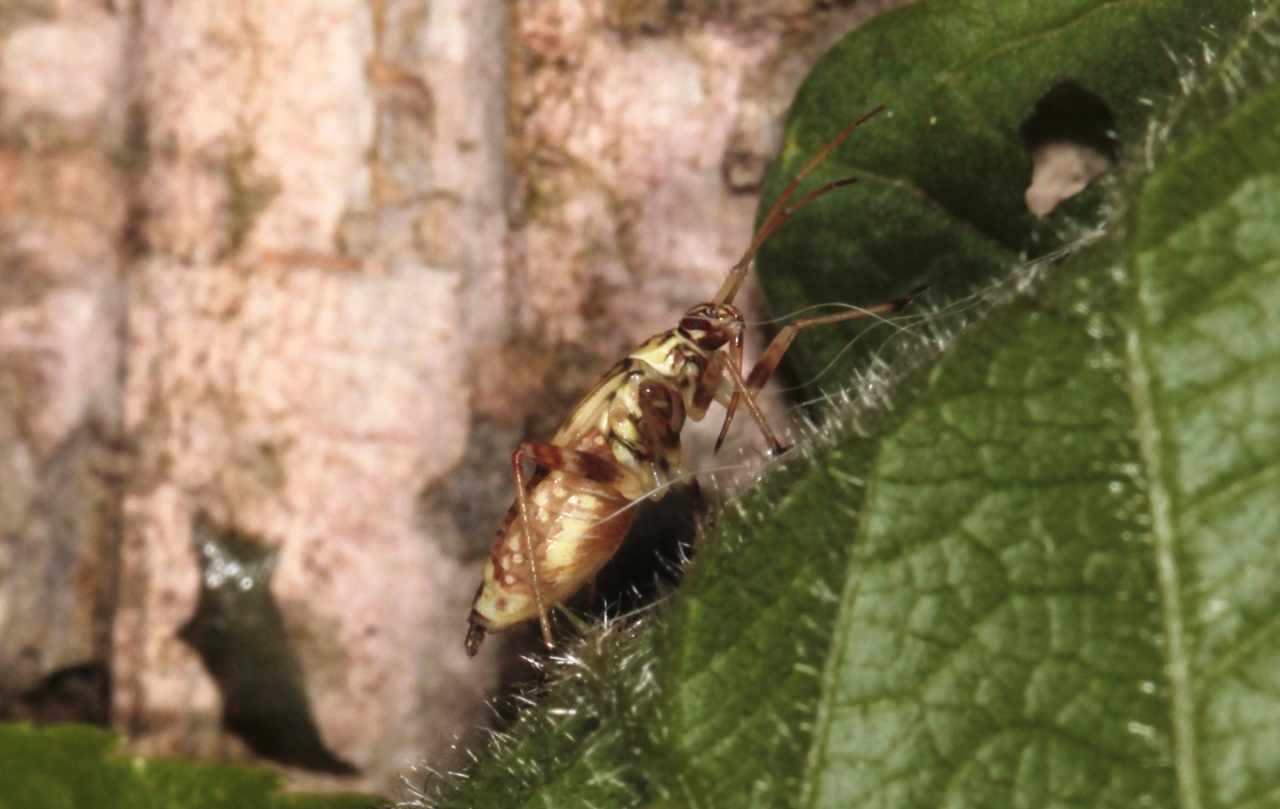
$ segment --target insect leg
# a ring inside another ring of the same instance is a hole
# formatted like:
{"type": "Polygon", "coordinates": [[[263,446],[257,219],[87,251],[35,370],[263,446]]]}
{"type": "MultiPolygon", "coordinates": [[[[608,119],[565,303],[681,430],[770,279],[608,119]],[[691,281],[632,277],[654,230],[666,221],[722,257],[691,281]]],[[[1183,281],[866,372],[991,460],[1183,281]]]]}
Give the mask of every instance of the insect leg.
{"type": "MultiPolygon", "coordinates": [[[[661,486],[669,482],[673,473],[678,476],[683,472],[682,465],[680,434],[685,417],[683,399],[664,382],[654,379],[645,379],[639,385],[638,392],[639,406],[641,411],[640,428],[645,440],[647,459],[656,486],[661,486]]],[[[661,492],[655,492],[654,499],[661,497],[661,492]]]]}
{"type": "MultiPolygon", "coordinates": [[[[696,535],[700,537],[706,532],[707,525],[705,503],[697,477],[687,474],[682,462],[680,439],[680,431],[683,425],[683,407],[681,398],[660,382],[647,380],[640,385],[639,394],[645,432],[651,447],[664,449],[666,454],[661,483],[666,483],[673,477],[682,479],[694,518],[696,535]]],[[[723,379],[725,363],[731,361],[725,354],[715,353],[697,381],[688,416],[700,421],[714,397],[719,384],[723,379]]]]}
{"type": "MultiPolygon", "coordinates": [[[[900,311],[910,304],[912,300],[929,287],[925,285],[914,288],[905,296],[876,306],[828,315],[799,319],[784,326],[762,353],[745,382],[749,404],[754,402],[750,397],[763,388],[780,362],[783,356],[800,330],[814,326],[833,324],[869,316],[889,314],[900,311]]],[[[735,408],[730,406],[716,446],[718,450],[734,417],[735,408]]]]}
{"type": "Polygon", "coordinates": [[[530,580],[532,585],[534,598],[538,613],[539,622],[545,644],[549,647],[554,646],[546,605],[543,599],[543,590],[530,532],[529,500],[523,466],[523,462],[528,444],[523,443],[512,453],[512,465],[516,488],[524,556],[528,559],[530,580]]]}
{"type": "Polygon", "coordinates": [[[714,450],[719,449],[734,415],[738,402],[745,402],[748,411],[753,417],[775,454],[780,454],[786,449],[774,434],[756,400],[755,395],[759,388],[753,391],[743,379],[740,370],[731,363],[727,363],[725,369],[733,385],[733,395],[727,407],[726,419],[714,450]]]}
{"type": "Polygon", "coordinates": [[[798,332],[802,329],[814,326],[833,324],[869,316],[876,316],[894,313],[906,308],[915,298],[927,289],[929,285],[922,285],[913,289],[903,297],[864,309],[838,313],[830,315],[799,319],[784,326],[761,355],[748,378],[746,383],[749,390],[758,391],[765,385],[798,332]]]}
{"type": "MultiPolygon", "coordinates": [[[[734,336],[729,354],[731,363],[741,377],[743,367],[743,348],[745,337],[745,329],[739,328],[734,336]]],[[[739,391],[736,387],[726,407],[727,412],[731,414],[735,413],[741,396],[739,391]]],[[[726,419],[717,438],[713,453],[718,451],[726,436],[730,420],[726,419]]]]}
{"type": "MultiPolygon", "coordinates": [[[[736,366],[732,355],[718,352],[711,355],[710,360],[696,382],[690,415],[696,422],[705,416],[707,408],[713,400],[721,402],[729,411],[731,420],[739,402],[745,398],[748,409],[772,447],[778,452],[783,449],[753,397],[746,394],[747,389],[740,370],[740,357],[736,366]]],[[[718,449],[728,428],[724,428],[715,448],[718,449]]]]}
{"type": "Polygon", "coordinates": [[[512,453],[512,467],[516,484],[518,509],[525,555],[528,560],[530,578],[544,641],[549,646],[553,646],[547,604],[543,596],[547,593],[543,586],[534,548],[531,530],[529,494],[523,467],[526,460],[551,471],[564,471],[615,488],[629,473],[611,459],[542,442],[524,442],[512,453]]]}
{"type": "Polygon", "coordinates": [[[689,417],[696,421],[700,421],[704,418],[711,403],[718,399],[719,393],[725,374],[725,365],[731,360],[726,354],[719,352],[710,354],[710,359],[696,381],[690,402],[689,417]]]}

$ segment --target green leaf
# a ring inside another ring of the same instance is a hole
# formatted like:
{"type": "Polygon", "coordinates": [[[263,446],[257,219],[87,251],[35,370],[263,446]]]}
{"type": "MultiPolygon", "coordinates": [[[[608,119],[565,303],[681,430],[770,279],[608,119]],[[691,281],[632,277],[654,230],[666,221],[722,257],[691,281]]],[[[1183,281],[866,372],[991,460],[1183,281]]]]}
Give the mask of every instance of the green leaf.
{"type": "MultiPolygon", "coordinates": [[[[723,516],[716,531],[704,539],[680,589],[646,630],[590,636],[561,666],[564,679],[470,783],[444,801],[446,806],[915,807],[1264,807],[1280,796],[1280,367],[1280,86],[1280,6],[1263,8],[1190,94],[1171,103],[1147,153],[1133,150],[1109,195],[1110,227],[1063,262],[1034,264],[975,300],[980,309],[942,351],[908,333],[892,366],[877,365],[850,381],[846,402],[723,516]],[[495,775],[521,768],[524,775],[488,792],[495,775]]],[[[891,26],[918,19],[904,12],[883,17],[874,36],[896,41],[891,26]]],[[[793,231],[824,222],[819,205],[793,231]]]]}
{"type": "Polygon", "coordinates": [[[170,759],[125,757],[112,754],[120,741],[116,735],[99,728],[80,725],[59,725],[36,729],[23,724],[0,724],[0,809],[216,809],[366,809],[385,804],[378,796],[354,794],[307,795],[279,793],[284,778],[265,768],[170,759]]]}
{"type": "MultiPolygon", "coordinates": [[[[875,18],[843,39],[819,61],[795,98],[788,118],[784,148],[765,188],[764,200],[770,204],[785,184],[837,131],[880,103],[890,110],[865,124],[814,172],[815,182],[858,176],[859,186],[839,191],[802,211],[761,249],[757,274],[775,313],[783,314],[814,304],[845,303],[868,305],[891,299],[922,283],[933,284],[930,300],[951,301],[1006,275],[1011,262],[1020,255],[1041,256],[1096,223],[1101,194],[1089,194],[1040,223],[1026,210],[1023,194],[1029,182],[1031,164],[1018,133],[1041,97],[1060,81],[1070,78],[1105,102],[1113,114],[1122,157],[1136,157],[1146,142],[1154,101],[1171,97],[1204,51],[1222,51],[1254,7],[1251,0],[1185,0],[1181,2],[976,0],[919,3],[875,18]]],[[[867,326],[861,321],[803,334],[787,358],[813,393],[841,385],[846,373],[817,377],[867,326]]],[[[855,364],[874,354],[890,332],[882,329],[864,338],[848,356],[855,364]]]]}
{"type": "Polygon", "coordinates": [[[868,490],[825,685],[806,795],[809,805],[980,805],[1233,806],[1262,798],[1280,786],[1279,670],[1280,558],[1273,550],[1280,522],[1275,478],[1280,469],[1280,271],[1280,92],[1272,88],[1238,110],[1195,148],[1171,161],[1146,183],[1126,227],[1057,271],[1039,294],[1004,306],[965,336],[939,367],[915,411],[883,442],[868,490]],[[1201,190],[1194,198],[1168,191],[1189,185],[1201,190]]]}
{"type": "Polygon", "coordinates": [[[439,809],[482,807],[552,807],[559,806],[632,807],[653,797],[644,769],[633,765],[650,757],[654,693],[650,668],[653,662],[652,637],[635,625],[606,627],[579,645],[560,662],[558,683],[548,693],[536,694],[536,708],[527,712],[510,732],[496,741],[488,755],[466,779],[429,784],[428,804],[439,809]]]}

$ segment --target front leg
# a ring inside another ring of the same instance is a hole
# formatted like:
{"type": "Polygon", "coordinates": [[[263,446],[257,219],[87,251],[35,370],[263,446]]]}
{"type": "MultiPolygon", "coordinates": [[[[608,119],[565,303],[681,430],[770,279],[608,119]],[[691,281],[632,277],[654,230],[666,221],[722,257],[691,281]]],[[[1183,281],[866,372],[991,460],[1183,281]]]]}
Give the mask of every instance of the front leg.
{"type": "Polygon", "coordinates": [[[718,401],[727,408],[727,414],[715,447],[717,451],[723,442],[740,401],[744,401],[749,412],[773,450],[779,453],[785,450],[773,432],[747,383],[742,376],[740,367],[741,356],[737,356],[737,363],[729,354],[717,352],[712,354],[710,360],[696,381],[690,414],[695,421],[702,419],[712,401],[718,401]]]}

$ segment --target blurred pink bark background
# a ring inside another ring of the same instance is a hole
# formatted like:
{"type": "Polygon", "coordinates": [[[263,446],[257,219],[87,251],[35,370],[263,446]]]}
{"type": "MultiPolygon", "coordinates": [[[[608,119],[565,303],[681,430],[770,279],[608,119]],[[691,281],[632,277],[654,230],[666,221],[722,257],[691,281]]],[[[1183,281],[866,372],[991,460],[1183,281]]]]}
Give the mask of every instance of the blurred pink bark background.
{"type": "Polygon", "coordinates": [[[781,141],[786,104],[813,60],[842,33],[891,2],[676,0],[122,0],[12,0],[0,7],[0,716],[110,722],[138,753],[249,760],[253,751],[220,725],[222,693],[178,630],[192,618],[200,590],[200,555],[192,536],[198,518],[276,550],[271,586],[325,746],[360,771],[344,778],[291,770],[300,786],[394,790],[400,776],[422,761],[449,766],[452,744],[486,721],[484,706],[505,650],[499,638],[468,662],[460,640],[492,529],[512,496],[508,453],[521,438],[546,436],[607,365],[711,292],[749,240],[758,184],[781,141]]]}

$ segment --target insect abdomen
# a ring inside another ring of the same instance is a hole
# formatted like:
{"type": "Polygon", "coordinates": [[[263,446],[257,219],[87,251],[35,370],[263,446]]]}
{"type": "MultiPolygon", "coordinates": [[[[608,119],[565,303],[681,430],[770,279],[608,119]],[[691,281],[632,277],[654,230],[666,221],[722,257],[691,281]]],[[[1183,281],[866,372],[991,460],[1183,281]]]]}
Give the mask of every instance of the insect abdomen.
{"type": "MultiPolygon", "coordinates": [[[[612,488],[560,472],[551,472],[534,485],[530,492],[529,534],[545,601],[566,600],[594,575],[619,547],[635,516],[632,509],[621,510],[631,501],[612,488]]],[[[491,633],[538,616],[529,560],[515,505],[501,524],[484,571],[482,587],[473,606],[472,620],[491,633]]]]}

